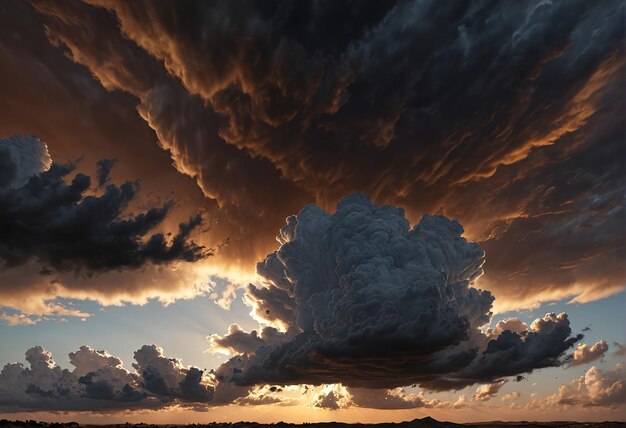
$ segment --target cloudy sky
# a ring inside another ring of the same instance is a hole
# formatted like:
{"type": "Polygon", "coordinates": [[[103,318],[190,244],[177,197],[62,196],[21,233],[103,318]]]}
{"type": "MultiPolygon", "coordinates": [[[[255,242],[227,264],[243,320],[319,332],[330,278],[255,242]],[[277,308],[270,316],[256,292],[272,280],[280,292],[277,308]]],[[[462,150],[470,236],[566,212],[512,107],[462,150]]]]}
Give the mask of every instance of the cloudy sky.
{"type": "Polygon", "coordinates": [[[456,421],[507,419],[623,419],[626,411],[625,174],[624,2],[620,1],[301,1],[126,2],[109,0],[9,0],[0,2],[0,368],[0,417],[101,422],[318,421],[397,421],[427,416],[456,421]]]}

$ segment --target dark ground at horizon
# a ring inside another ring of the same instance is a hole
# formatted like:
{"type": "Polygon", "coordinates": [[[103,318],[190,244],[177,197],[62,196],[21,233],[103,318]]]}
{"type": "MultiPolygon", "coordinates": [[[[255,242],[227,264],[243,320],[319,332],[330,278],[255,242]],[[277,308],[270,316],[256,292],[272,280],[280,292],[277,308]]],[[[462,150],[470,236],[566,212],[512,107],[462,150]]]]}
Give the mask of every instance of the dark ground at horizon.
{"type": "Polygon", "coordinates": [[[252,427],[256,428],[275,427],[285,427],[330,428],[337,427],[346,428],[350,427],[369,428],[444,428],[448,427],[469,428],[473,427],[482,428],[495,428],[500,427],[513,428],[517,427],[524,428],[553,428],[558,427],[581,428],[626,428],[626,422],[609,421],[603,422],[573,422],[569,421],[535,422],[526,421],[512,422],[504,422],[498,421],[478,423],[455,423],[438,421],[432,418],[427,417],[422,419],[397,423],[380,423],[376,424],[358,423],[325,422],[296,424],[281,422],[270,424],[251,422],[217,423],[199,424],[133,424],[129,423],[123,424],[79,424],[74,422],[62,423],[56,423],[40,422],[33,420],[20,421],[0,420],[0,428],[86,428],[90,427],[99,428],[177,428],[181,427],[238,428],[252,427]]]}

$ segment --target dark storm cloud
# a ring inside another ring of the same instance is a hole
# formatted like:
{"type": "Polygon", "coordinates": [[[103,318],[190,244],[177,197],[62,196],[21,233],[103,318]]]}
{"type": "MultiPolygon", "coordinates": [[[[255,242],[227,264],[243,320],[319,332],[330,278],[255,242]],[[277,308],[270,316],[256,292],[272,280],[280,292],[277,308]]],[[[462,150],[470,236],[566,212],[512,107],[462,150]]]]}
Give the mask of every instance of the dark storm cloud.
{"type": "Polygon", "coordinates": [[[222,118],[211,109],[206,107],[200,97],[190,95],[177,81],[155,87],[146,93],[137,110],[156,133],[163,146],[171,152],[178,169],[196,178],[205,195],[216,200],[221,209],[219,220],[222,228],[237,240],[236,248],[232,249],[232,257],[249,257],[254,254],[256,240],[245,240],[244,236],[261,234],[270,239],[269,230],[278,226],[277,218],[280,212],[282,218],[305,203],[306,197],[289,181],[281,179],[280,174],[271,162],[264,159],[254,159],[245,151],[226,143],[220,135],[219,126],[222,118]]]}
{"type": "MultiPolygon", "coordinates": [[[[114,175],[115,184],[140,179],[141,190],[133,200],[133,210],[143,206],[144,211],[167,200],[174,200],[176,204],[159,228],[175,232],[179,223],[187,220],[198,211],[207,212],[206,219],[213,217],[216,207],[215,202],[205,198],[193,179],[178,172],[172,165],[171,156],[157,144],[157,137],[137,112],[135,97],[121,91],[108,92],[87,68],[74,62],[62,42],[50,43],[48,26],[29,4],[21,0],[7,0],[0,3],[0,123],[0,140],[16,134],[35,134],[48,145],[55,162],[63,164],[80,157],[84,159],[77,167],[77,171],[91,176],[96,185],[96,161],[105,158],[117,158],[114,175]]],[[[182,296],[191,297],[200,279],[193,274],[198,264],[179,264],[175,273],[168,264],[145,266],[141,269],[103,272],[90,278],[70,272],[44,276],[38,274],[44,267],[34,261],[14,268],[0,271],[0,301],[2,305],[21,310],[28,314],[77,314],[55,297],[90,298],[104,304],[127,302],[140,303],[151,297],[171,301],[182,296]]],[[[105,23],[115,24],[115,18],[103,10],[93,8],[97,15],[79,22],[98,33],[92,39],[102,52],[115,45],[111,37],[120,31],[114,25],[107,34],[105,23]],[[96,23],[103,23],[96,31],[96,23]]],[[[216,228],[195,236],[198,243],[210,246],[224,238],[212,235],[216,228]]],[[[131,82],[130,78],[118,63],[106,65],[110,73],[119,73],[118,81],[131,82]]],[[[143,64],[135,82],[150,82],[149,65],[143,64]]],[[[153,58],[136,46],[128,52],[129,59],[153,58]]],[[[63,4],[65,8],[85,7],[83,3],[70,1],[63,4]]],[[[0,176],[8,171],[2,166],[0,176]]],[[[74,31],[82,26],[72,25],[74,31]]]]}
{"type": "MultiPolygon", "coordinates": [[[[17,266],[34,259],[59,271],[79,271],[96,272],[127,268],[137,268],[148,263],[166,263],[180,260],[191,262],[199,260],[209,255],[210,251],[189,240],[190,234],[202,222],[199,214],[186,223],[181,223],[177,234],[168,239],[163,233],[147,234],[163,222],[172,206],[170,202],[134,215],[128,215],[126,210],[135,197],[138,187],[138,183],[126,182],[119,186],[109,184],[100,195],[91,194],[91,178],[79,172],[69,179],[75,166],[52,164],[49,170],[31,168],[27,172],[32,176],[20,187],[6,186],[0,187],[0,228],[3,238],[0,244],[0,259],[5,267],[17,266]]],[[[24,162],[12,152],[0,152],[5,163],[10,159],[18,175],[23,174],[24,162]]],[[[33,150],[33,144],[47,154],[44,143],[28,138],[21,142],[21,150],[33,150]]],[[[7,143],[16,142],[15,138],[11,140],[0,141],[0,148],[8,147],[7,143]]]]}
{"type": "MultiPolygon", "coordinates": [[[[594,114],[595,121],[581,128],[576,135],[570,135],[563,144],[564,151],[555,146],[533,154],[514,171],[509,174],[497,174],[494,192],[477,202],[476,211],[505,209],[511,202],[511,195],[525,195],[525,204],[516,208],[520,213],[500,222],[491,235],[481,243],[487,254],[485,286],[514,300],[538,298],[532,293],[538,293],[546,299],[555,299],[569,295],[582,302],[609,295],[622,289],[625,272],[622,261],[626,255],[626,250],[622,224],[626,220],[624,193],[626,183],[623,165],[614,160],[626,157],[623,141],[624,124],[622,113],[626,107],[623,100],[610,100],[605,97],[602,108],[594,114]],[[538,167],[543,163],[548,164],[546,168],[538,167]]],[[[467,196],[458,202],[457,211],[462,209],[477,189],[469,187],[467,196]]],[[[622,92],[624,87],[618,85],[609,87],[609,91],[622,92]]]]}
{"type": "Polygon", "coordinates": [[[202,190],[222,208],[225,235],[232,237],[230,255],[248,262],[255,256],[284,216],[312,199],[326,209],[351,190],[365,191],[378,202],[392,202],[407,208],[412,219],[425,212],[440,212],[459,219],[494,258],[488,263],[485,280],[503,307],[528,306],[539,300],[573,296],[582,302],[617,292],[623,285],[619,260],[625,248],[584,226],[586,216],[619,218],[623,192],[621,135],[624,108],[615,107],[623,90],[623,2],[592,3],[585,1],[457,2],[444,4],[427,1],[377,2],[184,2],[117,2],[90,0],[90,4],[34,2],[53,40],[68,47],[73,60],[86,65],[107,88],[121,89],[138,96],[141,115],[156,132],[163,147],[170,150],[179,170],[196,178],[202,190]],[[595,254],[609,253],[609,266],[598,276],[595,254]],[[518,255],[507,257],[524,236],[518,255]],[[526,245],[546,249],[546,254],[527,250],[526,245]],[[549,234],[533,234],[537,229],[549,229],[549,234]],[[606,204],[588,203],[608,199],[606,204]]]}
{"type": "Polygon", "coordinates": [[[109,176],[112,169],[116,161],[115,159],[102,159],[97,162],[97,170],[96,175],[99,187],[102,187],[110,181],[110,177],[109,176]]]}
{"type": "Polygon", "coordinates": [[[106,411],[141,408],[159,408],[176,403],[187,405],[204,404],[212,399],[213,385],[203,376],[204,372],[194,367],[186,368],[177,359],[164,357],[162,349],[153,345],[145,345],[135,353],[137,374],[124,368],[121,360],[102,350],[95,350],[87,346],[81,346],[79,350],[69,354],[70,363],[74,366],[74,370],[63,369],[55,364],[50,353],[39,345],[26,351],[27,369],[20,363],[10,363],[4,366],[0,374],[0,410],[7,412],[35,410],[67,411],[72,410],[87,410],[106,411]]]}
{"type": "Polygon", "coordinates": [[[112,15],[101,9],[77,2],[70,2],[60,6],[43,2],[33,2],[36,9],[41,13],[52,39],[67,46],[73,59],[88,66],[105,87],[129,92],[139,97],[138,112],[156,134],[163,148],[169,151],[178,170],[195,178],[206,197],[216,200],[220,208],[218,234],[219,239],[233,236],[240,238],[244,235],[259,234],[264,237],[257,240],[237,239],[237,245],[224,250],[232,257],[234,265],[241,256],[248,260],[267,251],[274,231],[288,213],[298,209],[310,199],[287,180],[281,179],[281,174],[271,162],[261,159],[253,159],[247,151],[238,149],[224,141],[220,130],[225,120],[210,107],[204,104],[200,97],[190,94],[178,81],[167,76],[165,70],[154,58],[121,35],[112,15]],[[107,39],[102,47],[100,38],[107,39]]]}
{"type": "Polygon", "coordinates": [[[622,29],[618,2],[595,7],[587,2],[519,2],[514,5],[488,2],[461,2],[445,5],[433,2],[367,3],[306,2],[297,6],[286,2],[233,4],[228,2],[174,4],[147,2],[122,3],[93,0],[116,14],[126,35],[163,62],[166,68],[181,79],[190,92],[201,95],[228,123],[220,132],[227,141],[273,161],[286,176],[316,191],[331,179],[336,197],[360,184],[371,188],[372,174],[398,190],[407,186],[407,168],[389,170],[389,160],[401,161],[400,165],[416,167],[411,179],[431,186],[441,180],[449,184],[492,173],[495,167],[522,159],[532,147],[551,143],[564,126],[576,128],[585,112],[570,111],[578,95],[600,63],[618,48],[622,29]],[[364,176],[363,163],[374,152],[380,155],[364,176]],[[435,162],[443,153],[448,163],[435,162]],[[339,170],[351,180],[338,178],[339,170]],[[591,41],[585,36],[595,30],[591,41]],[[478,103],[489,107],[476,110],[478,103]]]}
{"type": "Polygon", "coordinates": [[[377,206],[362,194],[352,194],[341,200],[334,214],[329,214],[314,205],[307,206],[296,216],[289,217],[278,238],[282,246],[258,265],[258,274],[265,279],[264,292],[247,299],[253,304],[256,317],[289,328],[282,340],[269,343],[258,336],[233,329],[224,337],[211,336],[212,345],[243,353],[228,362],[234,366],[231,379],[236,385],[269,384],[317,384],[340,383],[349,387],[392,388],[416,383],[430,390],[460,389],[471,384],[492,382],[507,376],[514,376],[540,368],[561,365],[563,356],[582,336],[572,337],[567,314],[549,314],[527,326],[517,320],[508,320],[486,334],[477,329],[491,321],[492,293],[472,287],[482,272],[484,253],[479,246],[463,239],[461,225],[442,216],[424,216],[417,226],[411,228],[401,209],[389,205],[377,206]],[[290,300],[290,310],[276,315],[271,310],[290,300]]]}
{"type": "Polygon", "coordinates": [[[193,367],[186,369],[176,358],[167,358],[163,356],[163,350],[154,345],[145,345],[134,353],[134,357],[137,362],[132,365],[141,374],[140,385],[148,391],[159,396],[173,399],[176,398],[185,401],[193,401],[206,402],[211,400],[213,392],[213,386],[203,383],[203,371],[193,367]]]}

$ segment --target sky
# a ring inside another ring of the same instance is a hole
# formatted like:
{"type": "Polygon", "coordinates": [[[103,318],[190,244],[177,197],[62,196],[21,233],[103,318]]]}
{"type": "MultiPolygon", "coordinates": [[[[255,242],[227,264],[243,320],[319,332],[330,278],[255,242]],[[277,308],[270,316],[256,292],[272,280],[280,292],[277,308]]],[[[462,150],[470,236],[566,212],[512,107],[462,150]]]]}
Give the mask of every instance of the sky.
{"type": "Polygon", "coordinates": [[[0,376],[0,417],[57,421],[182,423],[220,421],[399,421],[428,416],[451,421],[520,420],[626,420],[625,166],[624,123],[624,4],[620,1],[437,2],[433,1],[228,1],[198,2],[79,0],[9,0],[0,2],[0,376]]]}

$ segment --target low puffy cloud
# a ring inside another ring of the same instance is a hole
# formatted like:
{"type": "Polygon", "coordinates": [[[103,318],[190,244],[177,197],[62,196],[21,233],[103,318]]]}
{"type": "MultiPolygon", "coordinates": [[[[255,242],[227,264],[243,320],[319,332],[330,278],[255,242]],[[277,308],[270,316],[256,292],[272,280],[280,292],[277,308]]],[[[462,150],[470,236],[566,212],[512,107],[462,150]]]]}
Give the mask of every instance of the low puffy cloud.
{"type": "Polygon", "coordinates": [[[402,388],[396,388],[391,390],[381,389],[347,388],[350,395],[350,405],[359,407],[386,410],[422,408],[431,408],[448,407],[450,403],[436,399],[426,399],[423,392],[407,394],[402,388]]]}
{"type": "Polygon", "coordinates": [[[547,398],[551,402],[560,405],[605,406],[622,406],[626,404],[626,372],[623,364],[617,364],[614,369],[603,370],[594,366],[587,370],[585,374],[564,385],[560,386],[558,393],[547,398]]]}
{"type": "Polygon", "coordinates": [[[626,355],[626,346],[623,345],[617,342],[613,342],[613,347],[615,348],[614,353],[615,355],[622,356],[626,355]]]}
{"type": "Polygon", "coordinates": [[[209,351],[215,353],[221,353],[226,355],[253,354],[260,346],[274,346],[287,340],[286,335],[279,332],[276,328],[269,326],[263,328],[259,335],[255,329],[251,332],[247,332],[243,330],[236,324],[230,325],[227,335],[222,336],[214,334],[207,337],[209,344],[209,351]]]}
{"type": "Polygon", "coordinates": [[[477,388],[473,396],[474,401],[486,401],[498,394],[499,390],[507,383],[507,380],[502,380],[488,384],[482,385],[477,388]]]}
{"type": "Polygon", "coordinates": [[[477,383],[493,382],[507,376],[516,376],[540,368],[560,365],[565,352],[583,336],[572,337],[567,314],[548,314],[528,326],[515,319],[506,320],[485,335],[478,328],[490,322],[493,297],[490,292],[474,288],[473,283],[482,273],[484,254],[480,246],[463,239],[461,225],[442,216],[426,216],[412,228],[401,209],[391,206],[377,206],[362,194],[352,194],[340,201],[333,215],[312,204],[294,216],[289,217],[278,238],[282,246],[257,265],[257,272],[264,280],[264,288],[248,287],[248,302],[253,305],[253,316],[286,331],[280,333],[273,329],[247,333],[234,326],[226,336],[210,336],[213,349],[242,354],[231,359],[228,364],[240,363],[231,380],[240,387],[261,384],[341,384],[353,388],[392,388],[414,384],[433,390],[459,389],[477,383]]]}
{"type": "Polygon", "coordinates": [[[508,406],[512,408],[517,406],[519,405],[515,402],[521,395],[521,393],[517,391],[512,391],[501,396],[500,401],[502,406],[508,406]]]}
{"type": "Polygon", "coordinates": [[[608,344],[604,340],[600,340],[600,341],[592,345],[591,346],[583,343],[578,344],[578,345],[574,352],[570,357],[569,364],[571,366],[576,366],[586,364],[594,361],[603,357],[609,348],[608,344]]]}
{"type": "Polygon", "coordinates": [[[161,349],[153,345],[145,345],[135,353],[137,374],[124,368],[120,359],[103,350],[95,350],[87,346],[81,346],[79,350],[69,354],[70,363],[75,367],[71,371],[57,366],[50,353],[40,346],[33,347],[26,352],[26,359],[29,364],[26,368],[20,363],[8,363],[0,373],[0,410],[7,412],[35,410],[67,411],[72,410],[86,410],[107,411],[137,408],[158,408],[177,403],[184,405],[209,402],[212,398],[213,384],[203,371],[193,367],[187,369],[178,360],[164,357],[161,349]]]}
{"type": "Polygon", "coordinates": [[[212,400],[213,386],[204,382],[203,371],[193,367],[188,369],[183,366],[180,361],[174,358],[166,358],[163,354],[163,350],[155,345],[145,345],[134,353],[135,362],[133,366],[141,376],[140,385],[149,392],[162,397],[168,397],[184,401],[199,402],[206,402],[212,400]]]}
{"type": "Polygon", "coordinates": [[[8,314],[4,311],[0,311],[0,319],[7,323],[9,326],[24,325],[35,325],[39,320],[39,319],[28,316],[22,313],[12,314],[8,314]]]}
{"type": "Polygon", "coordinates": [[[288,406],[303,405],[305,404],[302,399],[302,391],[301,386],[294,386],[286,387],[274,385],[265,385],[261,386],[258,386],[250,390],[248,395],[239,397],[235,399],[234,404],[245,406],[252,406],[274,404],[282,406],[288,406]]]}
{"type": "Polygon", "coordinates": [[[461,394],[457,400],[458,401],[454,402],[452,407],[455,409],[460,409],[464,408],[468,406],[468,402],[467,398],[465,394],[461,394]]]}
{"type": "Polygon", "coordinates": [[[329,385],[324,387],[311,404],[314,407],[322,408],[332,410],[336,410],[348,407],[351,405],[351,395],[347,392],[346,388],[341,385],[329,385]]]}

